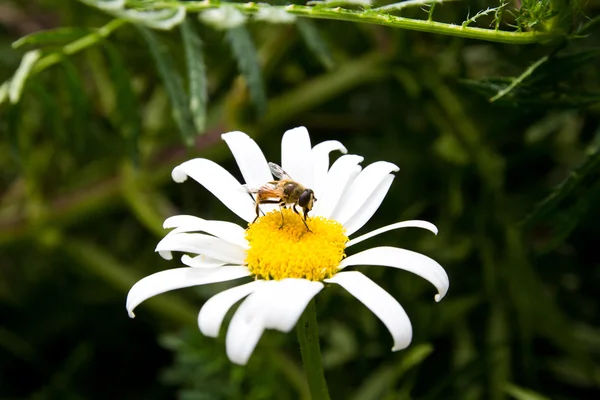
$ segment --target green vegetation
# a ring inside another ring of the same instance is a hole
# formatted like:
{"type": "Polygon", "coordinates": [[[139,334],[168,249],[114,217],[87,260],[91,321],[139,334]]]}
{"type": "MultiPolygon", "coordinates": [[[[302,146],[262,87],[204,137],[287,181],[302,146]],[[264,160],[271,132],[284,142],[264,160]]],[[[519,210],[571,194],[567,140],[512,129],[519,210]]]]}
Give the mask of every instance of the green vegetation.
{"type": "Polygon", "coordinates": [[[421,252],[437,260],[450,275],[450,291],[442,302],[434,303],[431,285],[409,273],[378,267],[359,267],[403,304],[415,328],[412,346],[394,354],[388,331],[368,309],[336,286],[326,290],[315,300],[325,373],[331,399],[514,399],[518,400],[600,398],[600,306],[596,288],[600,283],[600,259],[597,252],[600,215],[600,2],[574,0],[426,1],[391,6],[380,2],[229,3],[225,20],[202,13],[222,7],[225,2],[158,0],[4,0],[0,5],[0,390],[1,399],[310,399],[296,335],[267,331],[246,367],[230,364],[224,350],[224,329],[219,340],[204,337],[197,329],[196,315],[206,299],[228,285],[219,284],[167,293],[140,305],[133,321],[125,311],[125,295],[134,282],[147,274],[180,265],[154,254],[166,216],[188,214],[241,222],[199,184],[171,182],[171,168],[192,157],[208,157],[240,176],[220,133],[240,129],[255,138],[270,161],[279,162],[280,137],[287,128],[305,125],[315,143],[334,138],[369,162],[387,160],[401,167],[384,203],[363,231],[400,220],[425,219],[438,225],[438,237],[419,230],[397,230],[370,240],[368,246],[393,245],[421,252]]]}

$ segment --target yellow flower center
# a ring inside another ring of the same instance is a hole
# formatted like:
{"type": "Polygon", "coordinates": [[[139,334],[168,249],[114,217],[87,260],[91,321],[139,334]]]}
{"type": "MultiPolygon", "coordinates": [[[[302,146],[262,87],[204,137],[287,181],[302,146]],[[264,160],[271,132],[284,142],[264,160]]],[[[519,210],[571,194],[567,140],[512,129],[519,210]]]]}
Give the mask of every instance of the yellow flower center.
{"type": "Polygon", "coordinates": [[[334,275],[341,261],[345,255],[344,250],[348,238],[344,233],[344,228],[339,222],[322,217],[311,217],[306,221],[310,229],[308,232],[300,216],[289,209],[283,209],[284,223],[281,227],[281,214],[280,210],[275,210],[258,219],[255,223],[251,224],[246,231],[246,238],[250,245],[245,261],[253,275],[260,279],[271,280],[280,280],[286,278],[302,278],[317,281],[321,281],[334,275]]]}

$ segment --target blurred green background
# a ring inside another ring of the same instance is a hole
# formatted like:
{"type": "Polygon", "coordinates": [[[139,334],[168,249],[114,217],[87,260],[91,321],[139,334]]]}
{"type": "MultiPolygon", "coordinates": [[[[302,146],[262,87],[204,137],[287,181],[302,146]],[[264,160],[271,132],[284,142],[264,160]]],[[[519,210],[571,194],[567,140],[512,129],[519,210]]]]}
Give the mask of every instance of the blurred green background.
{"type": "MultiPolygon", "coordinates": [[[[161,222],[170,215],[187,214],[242,223],[211,195],[196,183],[174,184],[169,177],[172,168],[189,157],[208,157],[241,176],[219,134],[242,129],[256,139],[269,160],[279,161],[280,137],[287,128],[305,125],[314,143],[335,138],[368,163],[387,159],[402,168],[381,208],[361,232],[400,220],[423,219],[436,223],[441,233],[436,237],[422,230],[397,230],[370,240],[368,246],[393,245],[420,252],[437,260],[450,274],[451,289],[442,303],[434,303],[432,286],[412,274],[380,267],[359,267],[402,303],[414,326],[414,341],[409,349],[392,354],[388,330],[366,307],[337,287],[326,290],[317,299],[323,358],[332,399],[600,399],[599,229],[600,169],[600,89],[598,25],[581,26],[600,11],[600,1],[507,2],[503,23],[539,28],[534,7],[572,7],[560,28],[572,37],[541,44],[507,45],[369,25],[305,19],[291,25],[250,23],[245,34],[218,31],[189,16],[187,26],[201,38],[207,77],[208,108],[206,131],[198,136],[190,110],[173,119],[173,105],[190,84],[180,28],[165,32],[136,29],[131,23],[73,56],[59,56],[56,63],[28,78],[19,103],[0,105],[0,399],[308,399],[295,335],[267,331],[246,367],[233,366],[225,356],[223,332],[218,340],[203,337],[195,324],[202,302],[228,284],[186,289],[162,295],[141,305],[134,320],[127,318],[124,297],[134,281],[148,274],[180,265],[160,258],[153,249],[164,233],[161,222]],[[549,58],[504,97],[492,103],[488,100],[543,57],[549,58]]],[[[0,83],[12,77],[25,51],[41,47],[44,56],[63,53],[67,44],[112,21],[110,16],[79,2],[54,0],[4,0],[0,5],[0,83]],[[72,26],[49,38],[12,48],[12,42],[35,31],[72,26]]],[[[436,5],[434,20],[459,23],[494,3],[471,1],[436,5]]],[[[416,7],[401,15],[426,19],[426,10],[416,7]]],[[[471,25],[487,28],[493,13],[471,25]]]]}

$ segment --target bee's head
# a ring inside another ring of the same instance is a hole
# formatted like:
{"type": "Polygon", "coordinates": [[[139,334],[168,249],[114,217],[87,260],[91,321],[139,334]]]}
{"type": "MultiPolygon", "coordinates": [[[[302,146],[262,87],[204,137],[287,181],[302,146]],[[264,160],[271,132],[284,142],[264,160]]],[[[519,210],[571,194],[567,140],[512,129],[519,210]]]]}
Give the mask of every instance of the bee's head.
{"type": "Polygon", "coordinates": [[[311,210],[313,206],[314,201],[316,201],[316,198],[314,197],[314,193],[312,189],[306,189],[300,196],[298,200],[298,205],[303,208],[306,212],[311,210]]]}

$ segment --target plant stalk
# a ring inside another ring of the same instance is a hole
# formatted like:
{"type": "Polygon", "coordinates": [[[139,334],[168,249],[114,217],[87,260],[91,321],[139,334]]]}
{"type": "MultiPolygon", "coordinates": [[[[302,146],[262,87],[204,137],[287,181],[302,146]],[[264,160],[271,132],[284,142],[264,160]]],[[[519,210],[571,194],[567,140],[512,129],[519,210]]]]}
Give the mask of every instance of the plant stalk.
{"type": "MultiPolygon", "coordinates": [[[[377,10],[354,10],[337,7],[333,8],[298,5],[293,4],[284,6],[272,6],[267,4],[251,2],[247,3],[228,3],[227,4],[236,8],[244,14],[256,14],[262,9],[280,9],[296,16],[310,18],[374,24],[416,31],[427,32],[466,38],[513,44],[524,44],[544,42],[552,39],[558,35],[552,32],[537,32],[533,31],[527,32],[505,31],[458,25],[427,20],[416,19],[397,16],[377,10]]],[[[221,6],[225,3],[212,0],[177,2],[171,1],[158,1],[150,3],[147,7],[151,9],[160,9],[180,7],[185,7],[188,12],[200,12],[221,6]]],[[[140,7],[144,8],[144,3],[140,3],[140,7]]]]}
{"type": "Polygon", "coordinates": [[[323,369],[320,350],[317,319],[315,303],[314,299],[309,302],[297,325],[297,331],[305,374],[309,387],[312,400],[328,400],[330,399],[323,369]]]}

